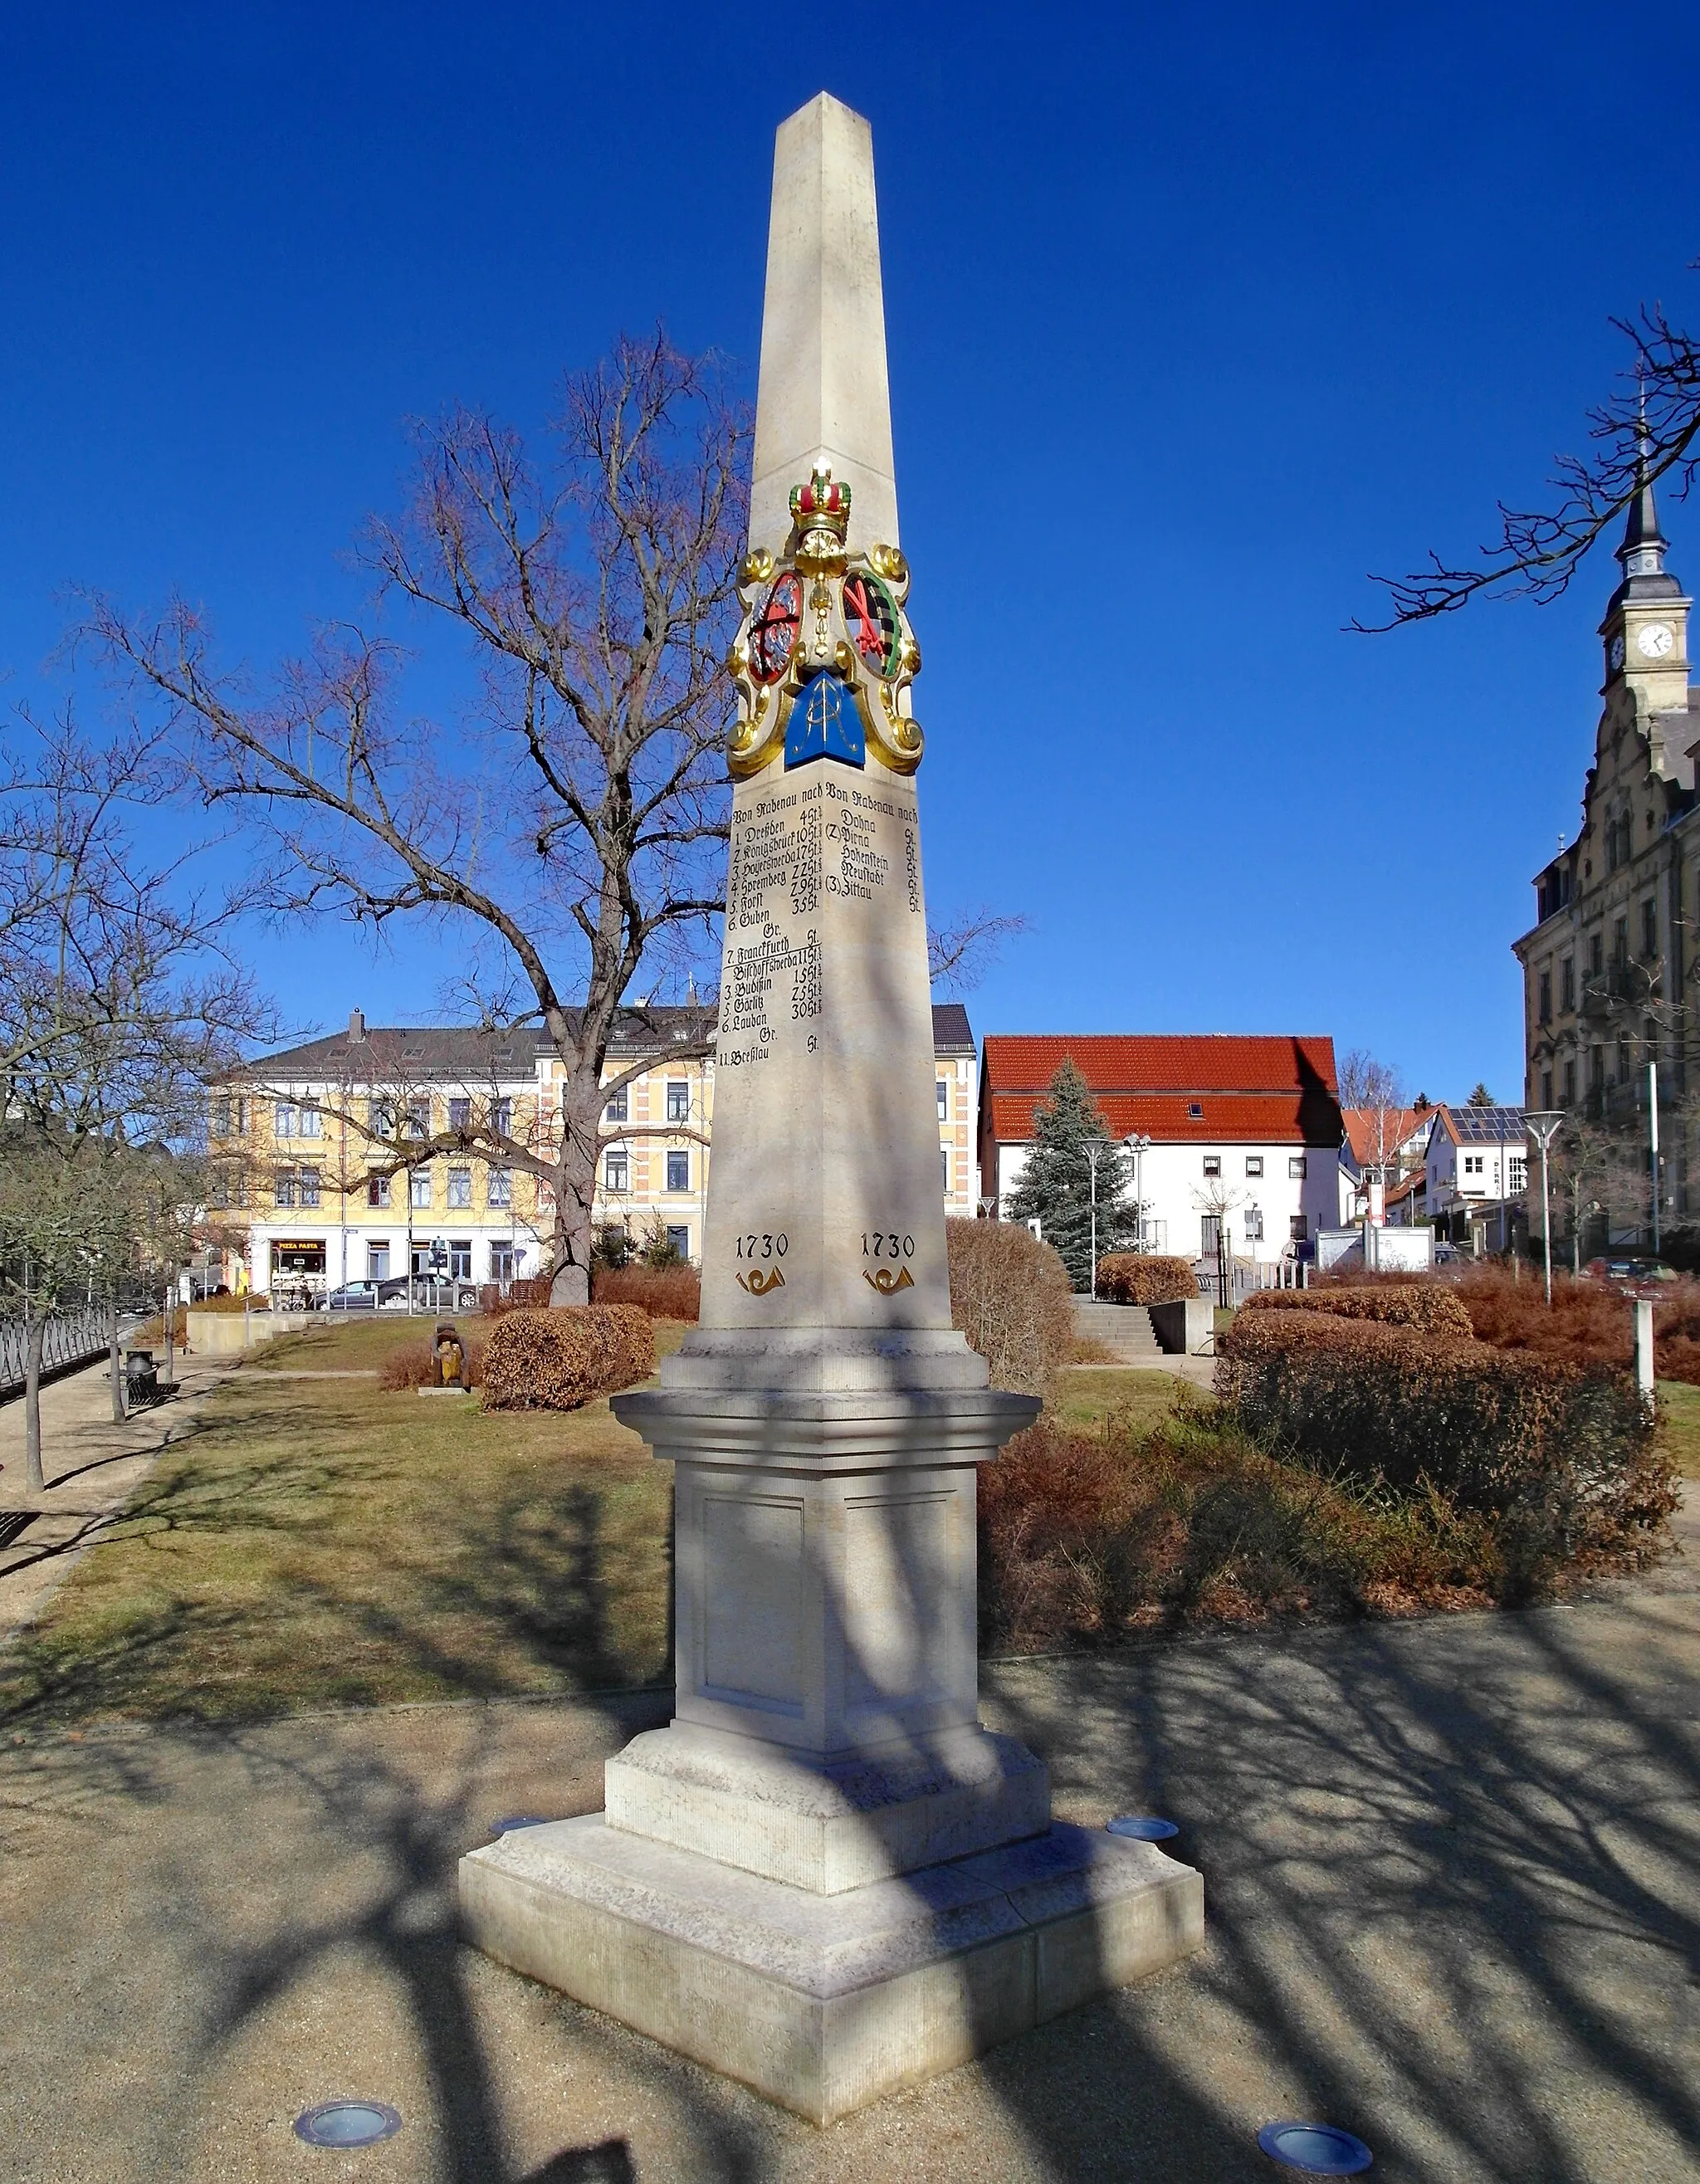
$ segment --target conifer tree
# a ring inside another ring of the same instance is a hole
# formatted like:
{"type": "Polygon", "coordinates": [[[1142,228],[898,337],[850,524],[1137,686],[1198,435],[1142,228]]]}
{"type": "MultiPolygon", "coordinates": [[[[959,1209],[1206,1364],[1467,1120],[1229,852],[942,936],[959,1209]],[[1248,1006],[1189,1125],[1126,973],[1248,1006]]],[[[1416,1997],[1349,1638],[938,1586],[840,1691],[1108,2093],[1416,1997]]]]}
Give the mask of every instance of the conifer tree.
{"type": "Polygon", "coordinates": [[[1098,1255],[1137,1248],[1138,1210],[1129,1196],[1130,1162],[1124,1146],[1112,1138],[1084,1078],[1072,1060],[1065,1059],[1051,1081],[1049,1099],[1035,1112],[1034,1141],[1017,1189],[1010,1200],[1010,1217],[1023,1221],[1038,1217],[1044,1240],[1059,1251],[1076,1290],[1088,1293],[1092,1286],[1093,1180],[1088,1145],[1101,1146],[1096,1160],[1096,1238],[1098,1255]]]}

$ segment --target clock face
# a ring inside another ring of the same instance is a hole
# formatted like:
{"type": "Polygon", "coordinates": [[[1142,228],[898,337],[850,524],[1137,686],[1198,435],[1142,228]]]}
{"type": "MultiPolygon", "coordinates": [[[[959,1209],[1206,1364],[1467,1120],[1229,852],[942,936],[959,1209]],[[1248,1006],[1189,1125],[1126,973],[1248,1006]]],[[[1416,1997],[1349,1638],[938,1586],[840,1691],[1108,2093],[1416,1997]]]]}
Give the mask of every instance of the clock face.
{"type": "Polygon", "coordinates": [[[900,619],[895,599],[883,582],[871,572],[858,571],[845,578],[843,593],[845,617],[850,635],[862,659],[880,677],[889,678],[896,672],[901,643],[900,619]]]}
{"type": "Polygon", "coordinates": [[[1609,666],[1614,671],[1622,668],[1625,655],[1625,638],[1620,632],[1612,639],[1609,649],[1609,666]]]}
{"type": "Polygon", "coordinates": [[[1675,637],[1670,626],[1659,622],[1646,624],[1636,634],[1637,650],[1648,660],[1665,657],[1673,649],[1675,637]]]}
{"type": "Polygon", "coordinates": [[[752,624],[750,640],[750,671],[755,682],[766,685],[776,682],[784,674],[796,645],[800,622],[801,582],[795,571],[787,570],[775,582],[752,624]]]}

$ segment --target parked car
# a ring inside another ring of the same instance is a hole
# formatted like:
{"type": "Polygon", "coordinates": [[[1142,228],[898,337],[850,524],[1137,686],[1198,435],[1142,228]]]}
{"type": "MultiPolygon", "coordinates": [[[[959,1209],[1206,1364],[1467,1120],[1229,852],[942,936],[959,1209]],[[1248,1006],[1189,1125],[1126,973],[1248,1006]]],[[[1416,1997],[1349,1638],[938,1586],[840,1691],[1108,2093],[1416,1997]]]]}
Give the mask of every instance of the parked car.
{"type": "Polygon", "coordinates": [[[1589,1261],[1584,1271],[1591,1278],[1608,1282],[1631,1295],[1656,1295],[1659,1284],[1680,1279],[1675,1272],[1656,1260],[1644,1257],[1600,1257],[1589,1261]]]}
{"type": "Polygon", "coordinates": [[[324,1307],[328,1311],[365,1311],[376,1309],[379,1301],[379,1284],[373,1280],[355,1280],[331,1291],[324,1300],[324,1307]]]}
{"type": "MultiPolygon", "coordinates": [[[[412,1279],[412,1308],[418,1312],[476,1310],[478,1301],[478,1285],[471,1280],[419,1274],[412,1279]]],[[[376,1284],[377,1308],[387,1312],[406,1312],[409,1307],[409,1279],[405,1277],[393,1277],[376,1284]]]]}

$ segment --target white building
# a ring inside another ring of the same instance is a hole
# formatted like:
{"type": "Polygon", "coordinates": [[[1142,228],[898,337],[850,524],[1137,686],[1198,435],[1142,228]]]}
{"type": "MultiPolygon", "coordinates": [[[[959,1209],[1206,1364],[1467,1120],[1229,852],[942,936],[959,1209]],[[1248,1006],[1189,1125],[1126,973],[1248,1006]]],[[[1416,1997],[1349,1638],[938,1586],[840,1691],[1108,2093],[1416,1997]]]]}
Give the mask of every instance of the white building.
{"type": "Polygon", "coordinates": [[[1514,1216],[1522,1216],[1528,1179],[1528,1145],[1521,1108],[1443,1105],[1434,1111],[1424,1166],[1425,1198],[1430,1217],[1457,1242],[1470,1242],[1482,1236],[1476,1248],[1498,1251],[1508,1247],[1514,1216]]]}
{"type": "Polygon", "coordinates": [[[1192,1259],[1214,1256],[1223,1221],[1236,1256],[1266,1261],[1309,1254],[1317,1231],[1336,1223],[1341,1130],[1332,1039],[1326,1037],[1095,1034],[1091,1035],[988,1035],[982,1056],[978,1133],[982,1201],[1003,1216],[1025,1165],[1037,1111],[1063,1060],[1071,1060],[1084,1076],[1112,1137],[1149,1139],[1137,1162],[1136,1189],[1145,1209],[1145,1248],[1192,1259]]]}

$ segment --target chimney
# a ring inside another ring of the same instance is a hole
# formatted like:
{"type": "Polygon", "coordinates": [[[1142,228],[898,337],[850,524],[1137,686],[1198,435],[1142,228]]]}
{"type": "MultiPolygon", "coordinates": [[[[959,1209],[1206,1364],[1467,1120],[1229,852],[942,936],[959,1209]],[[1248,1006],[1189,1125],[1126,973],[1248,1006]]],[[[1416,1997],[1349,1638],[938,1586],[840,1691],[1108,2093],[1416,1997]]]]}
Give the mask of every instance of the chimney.
{"type": "Polygon", "coordinates": [[[364,1042],[366,1036],[365,1022],[363,1011],[357,1007],[350,1011],[348,1036],[350,1044],[364,1042]]]}

